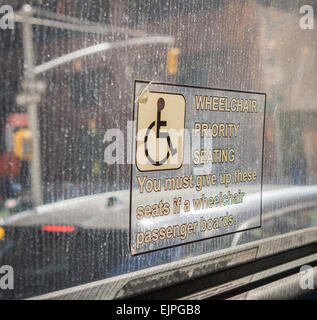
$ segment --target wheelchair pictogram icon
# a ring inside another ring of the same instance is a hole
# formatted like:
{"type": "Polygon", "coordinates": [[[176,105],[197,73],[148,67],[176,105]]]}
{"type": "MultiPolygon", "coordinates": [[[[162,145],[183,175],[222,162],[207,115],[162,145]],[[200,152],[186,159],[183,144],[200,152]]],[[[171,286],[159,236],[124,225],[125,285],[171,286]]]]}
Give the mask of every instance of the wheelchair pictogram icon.
{"type": "Polygon", "coordinates": [[[148,128],[146,133],[145,135],[144,142],[145,154],[149,161],[155,166],[160,166],[166,162],[170,156],[171,153],[173,157],[177,152],[177,148],[174,148],[172,144],[170,136],[168,132],[161,132],[161,127],[166,127],[167,125],[167,121],[162,121],[161,118],[161,112],[164,108],[165,104],[165,100],[163,98],[159,98],[157,104],[157,120],[152,122],[148,128]],[[155,125],[156,123],[156,139],[165,138],[166,138],[167,142],[168,148],[167,152],[165,156],[162,160],[153,160],[149,153],[148,146],[148,139],[150,132],[155,125]]]}
{"type": "Polygon", "coordinates": [[[138,111],[138,125],[137,129],[138,133],[137,144],[137,166],[140,171],[147,171],[160,170],[177,169],[182,165],[183,157],[183,147],[185,107],[185,100],[183,96],[179,94],[165,93],[158,93],[150,92],[147,101],[143,103],[139,102],[138,111]]]}

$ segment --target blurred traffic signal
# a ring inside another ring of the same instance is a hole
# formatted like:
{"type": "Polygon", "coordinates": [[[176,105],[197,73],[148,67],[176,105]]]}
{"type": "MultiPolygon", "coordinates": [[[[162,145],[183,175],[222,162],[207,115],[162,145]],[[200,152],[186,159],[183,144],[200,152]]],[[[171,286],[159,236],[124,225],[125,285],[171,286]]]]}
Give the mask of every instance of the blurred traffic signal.
{"type": "Polygon", "coordinates": [[[167,72],[169,75],[173,75],[177,74],[178,70],[178,58],[180,51],[178,48],[170,48],[168,49],[167,58],[167,72]]]}
{"type": "Polygon", "coordinates": [[[32,158],[32,135],[30,130],[28,129],[23,128],[18,130],[17,130],[14,135],[14,155],[18,158],[22,160],[31,160],[32,158]]]}

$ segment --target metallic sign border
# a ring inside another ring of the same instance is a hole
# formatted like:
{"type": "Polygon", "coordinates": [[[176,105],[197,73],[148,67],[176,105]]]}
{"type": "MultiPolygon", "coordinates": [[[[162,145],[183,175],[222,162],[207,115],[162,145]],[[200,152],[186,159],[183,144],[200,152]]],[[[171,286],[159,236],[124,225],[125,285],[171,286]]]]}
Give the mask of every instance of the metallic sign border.
{"type": "MultiPolygon", "coordinates": [[[[186,85],[172,83],[156,82],[151,82],[155,85],[171,86],[192,88],[212,90],[216,90],[228,92],[233,92],[253,94],[264,95],[263,125],[262,142],[261,172],[261,181],[260,188],[261,192],[260,199],[260,225],[256,227],[249,228],[241,230],[237,230],[229,233],[218,235],[182,243],[146,251],[138,253],[133,253],[132,250],[131,236],[132,224],[132,184],[133,162],[131,160],[130,171],[130,189],[129,212],[129,234],[128,241],[129,251],[131,256],[136,256],[144,254],[148,254],[154,252],[166,249],[169,249],[180,246],[187,245],[198,242],[212,239],[234,234],[240,232],[261,228],[262,226],[262,205],[263,183],[263,173],[264,151],[265,124],[266,110],[266,102],[267,94],[262,92],[249,91],[226,89],[215,88],[207,87],[190,85],[186,85]]],[[[139,83],[149,84],[151,81],[141,80],[134,80],[133,106],[132,115],[132,121],[134,121],[136,109],[135,104],[136,84],[139,83]]],[[[133,128],[132,140],[134,140],[136,133],[137,127],[133,128]]],[[[134,153],[132,152],[131,156],[133,161],[134,153]]],[[[186,104],[185,106],[185,120],[186,118],[186,104]]],[[[163,171],[161,170],[154,170],[157,171],[163,171]]],[[[177,170],[175,169],[169,169],[172,170],[177,170]]]]}

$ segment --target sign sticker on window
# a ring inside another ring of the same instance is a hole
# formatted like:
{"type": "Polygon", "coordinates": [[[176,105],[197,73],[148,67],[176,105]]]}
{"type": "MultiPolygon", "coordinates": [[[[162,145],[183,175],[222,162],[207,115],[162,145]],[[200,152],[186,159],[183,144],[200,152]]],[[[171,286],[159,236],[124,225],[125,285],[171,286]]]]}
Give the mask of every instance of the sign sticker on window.
{"type": "Polygon", "coordinates": [[[263,141],[266,97],[264,93],[247,92],[167,84],[135,81],[134,120],[136,124],[133,140],[133,158],[131,172],[130,219],[130,250],[133,255],[166,248],[206,239],[212,242],[214,237],[223,236],[261,226],[262,190],[263,141]]]}

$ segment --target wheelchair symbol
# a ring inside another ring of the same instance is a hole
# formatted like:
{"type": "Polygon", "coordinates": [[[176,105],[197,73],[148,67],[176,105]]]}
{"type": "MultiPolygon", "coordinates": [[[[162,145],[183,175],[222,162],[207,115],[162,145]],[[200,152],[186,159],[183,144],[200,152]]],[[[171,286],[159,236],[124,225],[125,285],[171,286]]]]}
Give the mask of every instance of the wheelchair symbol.
{"type": "Polygon", "coordinates": [[[167,125],[167,121],[162,121],[161,118],[161,112],[164,108],[165,106],[165,102],[163,98],[159,98],[157,102],[157,120],[152,122],[147,129],[144,140],[144,146],[145,154],[151,164],[155,166],[160,166],[167,162],[168,158],[169,160],[170,155],[174,156],[177,152],[177,149],[173,147],[170,137],[169,133],[167,132],[161,132],[161,127],[166,127],[167,125]],[[167,152],[165,156],[162,160],[159,161],[153,160],[149,153],[148,146],[148,138],[150,133],[152,129],[155,125],[156,122],[156,140],[162,138],[166,138],[168,146],[168,148],[167,152]]]}

